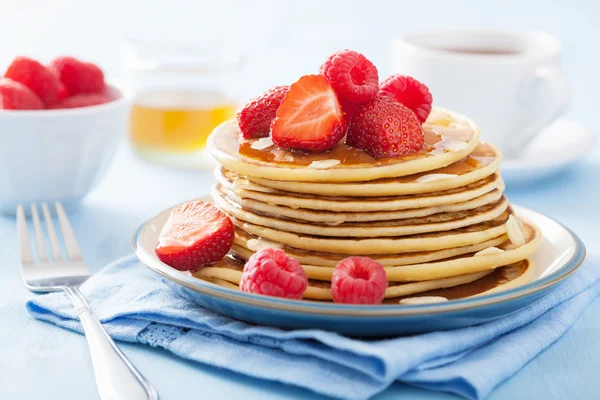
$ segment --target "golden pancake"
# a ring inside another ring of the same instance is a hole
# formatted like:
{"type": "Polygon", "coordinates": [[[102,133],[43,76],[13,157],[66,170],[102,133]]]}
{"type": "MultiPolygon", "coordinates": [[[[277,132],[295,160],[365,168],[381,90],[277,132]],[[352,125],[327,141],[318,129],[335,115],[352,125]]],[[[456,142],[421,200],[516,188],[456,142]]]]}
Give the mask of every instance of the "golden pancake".
{"type": "MultiPolygon", "coordinates": [[[[265,241],[239,230],[236,233],[234,245],[231,252],[241,259],[246,260],[256,251],[266,247],[281,248],[291,257],[295,259],[304,265],[308,265],[333,268],[343,259],[349,256],[345,254],[328,253],[304,250],[282,245],[278,243],[265,241]],[[253,246],[247,243],[254,239],[253,246]]],[[[488,248],[499,246],[508,240],[507,235],[502,235],[498,237],[478,244],[434,251],[375,255],[369,256],[385,267],[393,267],[403,265],[419,264],[458,256],[471,253],[475,253],[488,248]]]]}
{"type": "Polygon", "coordinates": [[[264,187],[291,192],[314,194],[322,196],[352,196],[359,192],[364,197],[402,195],[435,192],[457,188],[480,180],[495,173],[500,165],[502,157],[499,151],[491,145],[486,143],[479,143],[477,147],[468,155],[464,158],[447,166],[430,171],[404,176],[385,178],[370,181],[345,183],[329,182],[324,183],[314,182],[279,181],[254,177],[248,178],[248,180],[264,187]]]}
{"type": "Polygon", "coordinates": [[[207,148],[213,157],[225,168],[246,176],[285,181],[320,182],[358,182],[390,177],[406,176],[445,167],[462,159],[471,153],[478,144],[480,133],[475,124],[465,116],[447,111],[443,111],[452,118],[451,124],[447,121],[440,123],[433,117],[424,124],[425,142],[423,150],[394,158],[376,159],[362,151],[339,142],[332,150],[318,154],[294,153],[275,145],[264,149],[257,149],[254,145],[258,139],[242,139],[235,119],[225,122],[217,127],[208,138],[207,148]],[[311,168],[312,163],[324,160],[336,160],[340,163],[328,169],[311,168]]]}
{"type": "MultiPolygon", "coordinates": [[[[401,299],[416,294],[423,296],[441,296],[455,299],[483,294],[515,287],[529,282],[533,272],[533,264],[528,260],[524,260],[518,263],[487,271],[448,278],[428,281],[398,284],[394,283],[390,284],[386,290],[384,303],[397,303],[401,299]],[[457,288],[451,292],[446,288],[457,288]]],[[[242,274],[243,263],[227,256],[224,260],[212,266],[206,267],[194,273],[195,277],[232,289],[238,289],[242,274]]],[[[316,280],[310,280],[303,299],[315,300],[332,301],[330,283],[316,280]]]]}
{"type": "Polygon", "coordinates": [[[337,237],[363,237],[367,238],[412,235],[431,232],[447,231],[492,220],[502,214],[508,208],[508,201],[503,197],[496,203],[489,204],[474,210],[437,214],[425,217],[385,221],[363,222],[349,222],[334,226],[323,225],[300,222],[296,220],[282,219],[254,213],[244,209],[226,199],[216,190],[212,190],[214,204],[227,214],[234,217],[238,220],[278,230],[314,236],[337,237]]]}
{"type": "Polygon", "coordinates": [[[355,255],[387,254],[394,253],[438,250],[464,246],[480,243],[497,237],[506,233],[506,223],[511,212],[506,211],[498,217],[492,220],[469,226],[448,231],[420,234],[407,237],[402,236],[398,237],[354,239],[344,238],[328,238],[285,232],[241,221],[233,217],[234,226],[253,235],[289,246],[307,250],[355,255]]]}
{"type": "MultiPolygon", "coordinates": [[[[494,174],[481,180],[462,187],[438,192],[401,196],[373,197],[328,197],[280,191],[263,187],[252,183],[246,186],[238,185],[239,181],[233,182],[225,178],[218,179],[219,184],[236,196],[228,195],[240,205],[240,201],[236,200],[235,196],[240,199],[250,199],[273,205],[279,205],[288,207],[341,212],[356,212],[393,211],[420,208],[424,208],[456,204],[473,199],[497,189],[504,190],[504,183],[498,175],[494,174]]],[[[358,191],[354,195],[362,193],[358,191]]]]}
{"type": "Polygon", "coordinates": [[[243,209],[261,214],[278,216],[284,219],[291,219],[335,226],[345,222],[358,222],[381,221],[410,218],[423,217],[435,214],[471,210],[499,201],[502,196],[503,185],[499,188],[470,200],[460,203],[413,209],[391,211],[371,212],[332,212],[321,210],[315,210],[274,205],[251,199],[242,199],[230,191],[219,185],[215,188],[230,200],[236,203],[243,209]]]}

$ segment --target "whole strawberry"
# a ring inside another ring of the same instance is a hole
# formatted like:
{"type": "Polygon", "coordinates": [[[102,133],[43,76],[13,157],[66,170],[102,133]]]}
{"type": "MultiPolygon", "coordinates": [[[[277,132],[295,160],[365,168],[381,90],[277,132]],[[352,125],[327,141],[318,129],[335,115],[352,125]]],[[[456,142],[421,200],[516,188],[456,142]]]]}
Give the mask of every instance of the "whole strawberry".
{"type": "Polygon", "coordinates": [[[220,261],[228,252],[233,244],[234,236],[234,225],[228,216],[211,204],[199,200],[174,207],[159,236],[159,240],[155,250],[157,257],[166,264],[176,269],[184,271],[196,271],[207,265],[220,261]]]}
{"type": "Polygon", "coordinates": [[[43,104],[36,94],[31,91],[28,87],[18,82],[16,82],[10,79],[5,78],[0,80],[0,109],[11,110],[38,110],[43,108],[43,104]]]}
{"type": "Polygon", "coordinates": [[[265,137],[269,136],[271,123],[275,117],[278,109],[284,97],[289,90],[289,86],[277,86],[270,89],[258,96],[250,99],[238,110],[237,117],[238,124],[244,138],[248,139],[265,137]]]}
{"type": "Polygon", "coordinates": [[[385,80],[380,86],[379,94],[388,96],[393,98],[414,112],[421,123],[425,122],[432,108],[433,98],[427,86],[415,79],[409,76],[399,75],[392,75],[385,80]]]}
{"type": "Polygon", "coordinates": [[[47,107],[62,100],[67,94],[63,85],[55,74],[47,67],[33,59],[25,57],[16,57],[10,65],[5,73],[5,77],[21,83],[26,86],[38,96],[47,107]]]}
{"type": "Polygon", "coordinates": [[[105,86],[103,71],[95,64],[81,61],[73,57],[63,56],[55,59],[50,63],[49,67],[59,78],[67,90],[69,97],[80,93],[99,93],[103,91],[105,86]]]}
{"type": "Polygon", "coordinates": [[[390,97],[378,95],[376,99],[362,106],[353,116],[346,141],[348,145],[361,149],[376,158],[384,158],[393,157],[421,150],[424,144],[424,135],[421,125],[414,112],[390,97]]]}

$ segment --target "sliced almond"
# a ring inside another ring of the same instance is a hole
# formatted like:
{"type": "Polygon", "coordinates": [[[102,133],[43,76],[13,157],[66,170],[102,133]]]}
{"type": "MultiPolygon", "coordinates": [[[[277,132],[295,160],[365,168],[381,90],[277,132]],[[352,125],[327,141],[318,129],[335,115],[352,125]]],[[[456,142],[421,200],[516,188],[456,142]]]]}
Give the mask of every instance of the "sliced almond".
{"type": "Polygon", "coordinates": [[[258,150],[263,150],[273,146],[274,144],[271,138],[272,137],[265,137],[259,139],[253,143],[250,147],[253,149],[258,150]]]}
{"type": "Polygon", "coordinates": [[[442,147],[446,150],[450,152],[457,152],[462,151],[468,148],[470,146],[467,142],[455,140],[451,140],[445,143],[444,143],[442,147]]]}
{"type": "Polygon", "coordinates": [[[316,169],[327,169],[335,166],[339,164],[340,164],[341,161],[336,159],[326,159],[328,160],[323,160],[313,161],[309,166],[309,168],[316,169]]]}
{"type": "Polygon", "coordinates": [[[399,304],[410,305],[435,304],[434,303],[448,302],[447,298],[440,296],[422,296],[418,297],[405,298],[399,301],[399,304]]]}
{"type": "Polygon", "coordinates": [[[505,251],[496,247],[489,247],[485,249],[478,252],[473,255],[476,256],[481,256],[486,255],[503,253],[505,251]]]}
{"type": "Polygon", "coordinates": [[[279,249],[283,248],[283,244],[274,242],[261,238],[257,238],[259,239],[251,239],[247,241],[247,247],[251,250],[256,252],[266,248],[270,248],[279,249]]]}
{"type": "Polygon", "coordinates": [[[509,240],[516,246],[522,246],[526,244],[526,240],[518,220],[514,215],[510,215],[506,223],[506,228],[509,240]]]}
{"type": "Polygon", "coordinates": [[[458,177],[458,175],[454,174],[428,174],[430,175],[425,175],[420,177],[415,180],[416,183],[426,183],[440,180],[451,179],[458,177]]]}

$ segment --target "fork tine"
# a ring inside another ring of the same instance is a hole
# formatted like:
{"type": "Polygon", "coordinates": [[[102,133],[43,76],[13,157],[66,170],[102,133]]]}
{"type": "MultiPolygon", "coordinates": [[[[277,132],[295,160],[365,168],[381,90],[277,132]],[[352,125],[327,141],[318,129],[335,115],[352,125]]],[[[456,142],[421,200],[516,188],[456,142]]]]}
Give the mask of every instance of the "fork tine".
{"type": "Polygon", "coordinates": [[[42,205],[42,209],[47,228],[49,240],[52,252],[53,258],[55,261],[62,260],[62,257],[58,240],[57,236],[47,204],[44,202],[42,205]]]}
{"type": "Polygon", "coordinates": [[[28,237],[26,220],[22,204],[17,207],[17,228],[19,240],[21,263],[33,263],[34,261],[30,244],[28,237]]]}
{"type": "Polygon", "coordinates": [[[60,227],[68,256],[70,260],[73,260],[82,258],[76,239],[69,222],[65,210],[60,202],[55,202],[56,211],[58,216],[60,227]]]}
{"type": "Polygon", "coordinates": [[[36,204],[32,204],[31,207],[33,224],[36,241],[37,242],[38,256],[39,261],[43,262],[44,261],[49,261],[47,256],[43,237],[43,233],[40,222],[38,211],[36,204]]]}

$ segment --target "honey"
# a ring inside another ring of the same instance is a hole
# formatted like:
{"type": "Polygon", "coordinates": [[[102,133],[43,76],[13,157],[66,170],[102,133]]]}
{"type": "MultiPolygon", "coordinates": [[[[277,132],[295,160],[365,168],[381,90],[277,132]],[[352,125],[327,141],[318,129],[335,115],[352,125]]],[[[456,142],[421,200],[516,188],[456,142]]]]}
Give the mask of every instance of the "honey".
{"type": "Polygon", "coordinates": [[[218,93],[206,92],[158,91],[139,95],[134,101],[130,116],[130,139],[134,147],[149,150],[176,152],[191,152],[200,150],[205,147],[207,137],[217,125],[235,116],[237,106],[234,102],[228,101],[226,97],[218,93]]]}

